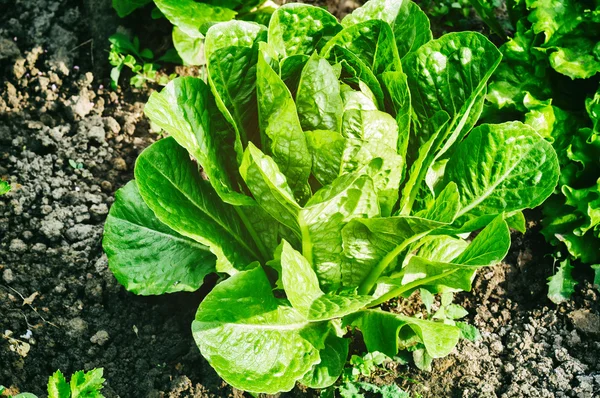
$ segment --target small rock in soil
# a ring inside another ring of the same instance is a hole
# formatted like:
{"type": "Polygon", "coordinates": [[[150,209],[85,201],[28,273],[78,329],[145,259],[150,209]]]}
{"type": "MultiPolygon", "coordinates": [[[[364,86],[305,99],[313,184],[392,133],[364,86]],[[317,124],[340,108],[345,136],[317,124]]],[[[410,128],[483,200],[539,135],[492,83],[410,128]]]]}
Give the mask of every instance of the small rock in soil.
{"type": "Polygon", "coordinates": [[[90,338],[91,343],[103,346],[108,342],[109,338],[109,333],[104,330],[100,330],[90,338]]]}
{"type": "Polygon", "coordinates": [[[600,334],[600,316],[591,312],[588,310],[583,310],[579,309],[570,313],[568,317],[572,320],[575,327],[578,330],[585,333],[596,334],[596,335],[600,334]]]}
{"type": "Polygon", "coordinates": [[[5,282],[10,284],[11,283],[14,281],[14,277],[13,273],[11,269],[5,269],[3,272],[2,276],[4,281],[5,282]]]}

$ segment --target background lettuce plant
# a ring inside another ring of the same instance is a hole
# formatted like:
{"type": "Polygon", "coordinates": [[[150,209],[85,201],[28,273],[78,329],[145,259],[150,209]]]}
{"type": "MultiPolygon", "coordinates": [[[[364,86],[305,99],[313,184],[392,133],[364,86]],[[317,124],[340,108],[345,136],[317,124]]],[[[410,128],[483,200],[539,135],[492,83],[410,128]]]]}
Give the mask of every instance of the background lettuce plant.
{"type": "Polygon", "coordinates": [[[401,350],[411,351],[416,363],[424,365],[451,352],[461,336],[461,329],[448,314],[425,320],[376,308],[393,297],[406,297],[419,288],[437,294],[470,289],[476,270],[502,261],[510,246],[509,225],[524,230],[523,209],[538,206],[552,193],[559,177],[556,152],[533,128],[519,122],[475,126],[483,108],[487,82],[502,58],[498,49],[478,33],[452,33],[433,41],[426,15],[411,1],[372,0],[340,22],[323,9],[301,4],[288,4],[274,12],[268,27],[253,22],[235,21],[219,23],[207,29],[205,47],[208,83],[193,77],[177,78],[151,97],[144,110],[151,120],[171,135],[147,148],[136,161],[135,179],[120,190],[107,220],[103,242],[114,276],[129,290],[142,295],[198,290],[207,274],[217,272],[225,277],[201,302],[191,330],[203,356],[230,385],[247,391],[272,393],[290,390],[298,382],[317,389],[335,384],[345,365],[352,330],[360,329],[368,350],[393,357],[401,350]],[[470,242],[463,238],[476,229],[482,231],[470,242]]]}
{"type": "Polygon", "coordinates": [[[570,297],[575,283],[571,275],[571,259],[592,265],[595,270],[595,284],[600,287],[600,183],[598,169],[600,165],[600,92],[599,84],[600,58],[600,7],[596,1],[555,0],[551,1],[530,0],[519,1],[507,1],[508,11],[516,30],[512,39],[500,48],[505,57],[490,82],[484,121],[495,121],[519,119],[532,126],[552,144],[559,155],[561,175],[556,193],[541,206],[544,214],[542,232],[548,241],[564,252],[557,273],[549,282],[549,297],[555,302],[562,302],[570,297]]]}

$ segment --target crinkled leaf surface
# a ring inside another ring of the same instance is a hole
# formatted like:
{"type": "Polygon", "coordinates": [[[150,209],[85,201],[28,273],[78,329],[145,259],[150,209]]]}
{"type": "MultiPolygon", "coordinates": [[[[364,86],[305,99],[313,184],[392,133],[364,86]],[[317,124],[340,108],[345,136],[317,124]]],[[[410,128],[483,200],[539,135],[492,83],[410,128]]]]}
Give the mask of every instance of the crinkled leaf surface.
{"type": "Polygon", "coordinates": [[[540,205],[553,191],[558,180],[559,170],[556,154],[551,145],[541,137],[530,127],[518,122],[510,122],[497,125],[482,125],[476,128],[461,144],[446,166],[444,182],[456,182],[459,191],[461,207],[459,214],[461,223],[470,222],[474,229],[481,226],[480,222],[503,212],[508,213],[540,205]]]}
{"type": "Polygon", "coordinates": [[[285,300],[276,299],[273,295],[270,284],[262,268],[258,267],[252,270],[241,272],[216,286],[200,305],[195,319],[192,324],[192,333],[202,354],[222,378],[234,387],[248,391],[257,391],[272,393],[291,390],[297,380],[301,378],[316,364],[320,361],[319,350],[304,337],[315,333],[312,329],[322,327],[317,323],[310,323],[296,310],[288,305],[285,300]]]}
{"type": "Polygon", "coordinates": [[[554,51],[550,53],[549,58],[550,64],[554,70],[573,79],[587,79],[597,74],[600,70],[600,62],[594,52],[596,43],[592,40],[584,37],[575,37],[570,40],[564,40],[559,43],[560,47],[556,47],[554,51]]]}
{"type": "Polygon", "coordinates": [[[548,98],[552,91],[549,76],[547,72],[548,64],[543,53],[535,49],[537,45],[536,36],[532,30],[528,30],[523,22],[519,22],[514,37],[500,47],[503,56],[503,60],[492,77],[488,89],[487,99],[496,109],[518,109],[523,111],[523,98],[526,93],[530,93],[537,98],[548,98]]]}
{"type": "Polygon", "coordinates": [[[411,140],[410,148],[417,148],[435,132],[435,127],[428,122],[437,112],[444,111],[451,117],[446,129],[444,144],[435,156],[439,158],[464,137],[473,126],[479,116],[483,102],[483,94],[488,80],[501,60],[501,55],[497,48],[486,38],[480,34],[471,32],[459,32],[449,34],[425,44],[405,58],[403,65],[408,78],[413,108],[420,126],[419,133],[415,140],[411,140]]]}
{"type": "Polygon", "coordinates": [[[260,137],[258,122],[258,106],[256,90],[256,76],[258,57],[258,43],[266,40],[267,32],[265,27],[255,23],[239,21],[231,21],[212,26],[208,31],[206,37],[205,54],[208,64],[207,70],[211,87],[216,94],[217,104],[227,120],[233,125],[238,134],[241,145],[246,146],[248,141],[260,142],[260,137]]]}
{"type": "Polygon", "coordinates": [[[574,29],[581,23],[583,18],[577,18],[576,16],[583,14],[582,9],[585,6],[576,0],[526,0],[526,6],[532,10],[527,19],[532,23],[533,32],[538,33],[543,33],[545,37],[545,42],[548,43],[555,34],[565,34],[570,32],[574,29]]]}
{"type": "Polygon", "coordinates": [[[128,290],[138,294],[147,295],[196,290],[202,285],[204,277],[215,270],[215,257],[206,246],[176,232],[158,220],[140,195],[135,181],[131,181],[116,193],[116,200],[111,209],[106,221],[103,242],[103,247],[108,256],[109,266],[118,281],[128,290]]]}
{"type": "Polygon", "coordinates": [[[337,75],[332,67],[327,60],[314,53],[303,68],[296,97],[296,104],[301,125],[304,130],[329,130],[339,132],[341,128],[343,105],[340,93],[340,86],[337,75]]]}
{"type": "Polygon", "coordinates": [[[371,0],[363,6],[357,9],[351,14],[345,17],[342,22],[343,26],[346,27],[369,20],[382,20],[388,23],[392,27],[399,56],[403,57],[410,52],[415,50],[432,39],[429,20],[424,12],[413,1],[407,0],[371,0]]]}
{"type": "Polygon", "coordinates": [[[342,282],[342,270],[344,259],[342,252],[342,230],[347,223],[354,219],[366,217],[373,217],[379,214],[378,200],[370,175],[359,172],[354,172],[340,177],[331,184],[316,192],[299,214],[302,233],[303,255],[307,258],[316,271],[322,288],[327,292],[339,288],[342,282]]]}
{"type": "Polygon", "coordinates": [[[286,57],[301,54],[310,56],[315,50],[319,51],[327,41],[342,29],[336,18],[323,8],[302,4],[287,4],[278,8],[274,13],[269,24],[269,42],[282,57],[286,57]]]}
{"type": "Polygon", "coordinates": [[[342,46],[336,44],[329,48],[325,54],[330,62],[341,65],[342,68],[341,81],[347,84],[360,85],[362,83],[367,85],[377,100],[378,107],[384,108],[384,94],[381,85],[379,81],[373,72],[356,54],[342,46]]]}
{"type": "Polygon", "coordinates": [[[398,189],[403,170],[404,160],[394,149],[386,144],[384,140],[374,139],[360,140],[362,139],[344,138],[341,134],[331,131],[311,131],[306,133],[307,141],[313,160],[313,173],[319,182],[324,185],[330,184],[334,180],[344,174],[360,170],[368,165],[375,159],[381,159],[381,166],[371,174],[375,188],[377,192],[382,216],[389,216],[398,198],[398,189]]]}
{"type": "Polygon", "coordinates": [[[354,55],[377,76],[386,71],[401,71],[402,69],[392,30],[388,24],[380,20],[369,20],[347,27],[340,32],[326,44],[322,51],[323,55],[329,59],[332,49],[336,46],[346,49],[354,55]]]}

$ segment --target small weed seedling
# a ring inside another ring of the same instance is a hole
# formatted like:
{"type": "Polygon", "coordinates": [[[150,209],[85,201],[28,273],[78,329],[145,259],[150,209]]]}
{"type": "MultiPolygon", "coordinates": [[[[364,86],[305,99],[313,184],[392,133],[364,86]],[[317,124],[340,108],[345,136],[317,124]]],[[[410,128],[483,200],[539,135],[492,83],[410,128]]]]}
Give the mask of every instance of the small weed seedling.
{"type": "MultiPolygon", "coordinates": [[[[59,369],[48,379],[48,398],[103,398],[101,392],[104,381],[102,368],[98,368],[87,372],[79,371],[72,375],[69,384],[59,369]]],[[[0,397],[7,398],[37,398],[36,395],[29,393],[20,393],[16,395],[7,395],[7,390],[5,386],[0,386],[0,397]]]]}
{"type": "Polygon", "coordinates": [[[139,40],[136,36],[132,41],[125,34],[117,33],[108,38],[111,44],[109,56],[109,62],[113,67],[110,74],[111,80],[111,87],[115,90],[118,86],[118,82],[123,68],[128,67],[134,75],[130,79],[130,84],[135,87],[139,88],[143,86],[148,82],[156,83],[160,85],[165,85],[176,76],[175,74],[167,75],[159,72],[160,66],[159,62],[168,62],[177,61],[177,54],[171,51],[154,61],[154,53],[148,48],[141,49],[139,40]]]}

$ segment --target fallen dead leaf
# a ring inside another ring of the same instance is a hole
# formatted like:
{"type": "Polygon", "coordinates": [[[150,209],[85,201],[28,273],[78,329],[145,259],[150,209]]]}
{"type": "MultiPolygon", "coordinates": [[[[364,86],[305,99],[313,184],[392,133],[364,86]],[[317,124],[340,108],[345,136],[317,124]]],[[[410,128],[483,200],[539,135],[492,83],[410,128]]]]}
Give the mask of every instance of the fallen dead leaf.
{"type": "Polygon", "coordinates": [[[35,292],[28,297],[23,300],[23,304],[21,305],[31,305],[35,299],[39,294],[39,292],[35,292]]]}

